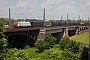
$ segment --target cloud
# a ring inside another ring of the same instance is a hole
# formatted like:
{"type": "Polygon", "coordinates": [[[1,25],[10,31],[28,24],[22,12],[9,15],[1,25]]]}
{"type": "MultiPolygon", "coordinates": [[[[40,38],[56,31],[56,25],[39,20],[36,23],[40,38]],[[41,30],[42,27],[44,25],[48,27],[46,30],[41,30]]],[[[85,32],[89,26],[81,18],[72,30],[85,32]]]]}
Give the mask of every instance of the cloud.
{"type": "Polygon", "coordinates": [[[90,1],[87,1],[86,5],[90,5],[90,1]]]}
{"type": "Polygon", "coordinates": [[[17,6],[22,7],[27,7],[28,5],[27,6],[27,1],[23,2],[20,1],[17,6]]]}
{"type": "Polygon", "coordinates": [[[38,0],[19,0],[17,4],[17,5],[12,6],[10,7],[14,9],[19,8],[35,8],[36,6],[36,4],[38,0]]]}
{"type": "Polygon", "coordinates": [[[64,6],[62,5],[57,8],[58,10],[63,9],[69,9],[74,8],[74,6],[66,5],[64,6]]]}
{"type": "Polygon", "coordinates": [[[5,0],[0,0],[0,10],[6,10],[6,6],[8,2],[5,0]]]}
{"type": "Polygon", "coordinates": [[[28,10],[29,13],[33,12],[33,10],[28,10]]]}
{"type": "Polygon", "coordinates": [[[68,0],[47,0],[46,4],[54,4],[67,1],[68,0]]]}
{"type": "Polygon", "coordinates": [[[90,5],[90,0],[85,0],[83,1],[87,4],[85,5],[90,5]]]}
{"type": "Polygon", "coordinates": [[[83,9],[90,9],[89,6],[90,8],[90,1],[88,0],[83,0],[83,4],[82,4],[79,6],[83,9]]]}
{"type": "Polygon", "coordinates": [[[76,3],[76,1],[72,1],[72,2],[67,3],[63,5],[59,5],[56,9],[58,10],[63,9],[72,9],[76,6],[74,6],[76,3]]]}
{"type": "Polygon", "coordinates": [[[59,9],[63,9],[65,7],[62,5],[57,8],[59,11],[59,9]]]}
{"type": "Polygon", "coordinates": [[[57,5],[61,3],[62,2],[66,2],[68,0],[48,0],[42,4],[42,8],[46,8],[49,7],[50,9],[51,5],[57,5]]]}

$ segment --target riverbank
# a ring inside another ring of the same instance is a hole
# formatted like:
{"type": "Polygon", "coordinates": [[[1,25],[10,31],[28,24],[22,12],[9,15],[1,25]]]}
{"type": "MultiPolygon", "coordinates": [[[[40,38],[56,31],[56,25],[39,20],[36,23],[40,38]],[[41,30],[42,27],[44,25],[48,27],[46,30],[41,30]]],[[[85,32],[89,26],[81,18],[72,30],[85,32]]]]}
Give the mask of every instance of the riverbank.
{"type": "Polygon", "coordinates": [[[84,33],[79,35],[77,35],[70,37],[70,39],[75,41],[78,42],[85,44],[88,44],[89,42],[89,33],[87,32],[84,33]]]}

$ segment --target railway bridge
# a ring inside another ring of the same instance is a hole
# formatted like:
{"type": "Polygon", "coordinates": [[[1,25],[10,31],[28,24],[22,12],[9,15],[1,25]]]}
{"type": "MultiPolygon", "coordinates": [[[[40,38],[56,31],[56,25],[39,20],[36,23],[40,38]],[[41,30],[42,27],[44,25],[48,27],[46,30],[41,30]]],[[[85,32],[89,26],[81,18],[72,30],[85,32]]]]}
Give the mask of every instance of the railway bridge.
{"type": "Polygon", "coordinates": [[[43,27],[35,27],[21,28],[6,28],[6,33],[5,31],[6,37],[7,39],[10,47],[15,47],[20,48],[20,47],[25,45],[28,44],[31,46],[33,46],[37,39],[38,41],[39,39],[42,40],[44,39],[46,34],[49,33],[51,33],[57,40],[57,44],[59,42],[62,37],[66,36],[70,37],[74,35],[78,35],[83,33],[87,31],[88,31],[89,27],[87,26],[77,25],[79,26],[57,26],[43,27]]]}

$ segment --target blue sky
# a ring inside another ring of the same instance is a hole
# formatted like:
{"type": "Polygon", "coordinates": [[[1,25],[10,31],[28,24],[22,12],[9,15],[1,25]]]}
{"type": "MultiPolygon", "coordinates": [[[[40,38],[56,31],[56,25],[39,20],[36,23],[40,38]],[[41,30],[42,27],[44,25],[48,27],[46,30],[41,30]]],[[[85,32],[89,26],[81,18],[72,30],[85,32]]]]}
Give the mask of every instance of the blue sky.
{"type": "Polygon", "coordinates": [[[90,18],[90,0],[0,0],[0,17],[7,17],[8,19],[8,11],[10,7],[11,11],[11,18],[16,18],[14,19],[19,18],[33,18],[42,19],[43,17],[43,11],[45,7],[46,13],[46,18],[47,20],[52,19],[59,19],[60,21],[62,15],[62,20],[63,18],[65,21],[67,13],[68,13],[68,18],[70,19],[74,19],[74,16],[76,20],[78,19],[78,15],[80,15],[80,18],[84,20],[88,18],[89,16],[90,18]]]}

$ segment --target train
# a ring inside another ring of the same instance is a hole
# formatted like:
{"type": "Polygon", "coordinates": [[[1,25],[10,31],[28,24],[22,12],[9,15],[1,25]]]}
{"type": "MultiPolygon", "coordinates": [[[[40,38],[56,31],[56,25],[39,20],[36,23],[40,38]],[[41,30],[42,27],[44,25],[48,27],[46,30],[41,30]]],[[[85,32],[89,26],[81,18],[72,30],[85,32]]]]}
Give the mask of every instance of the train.
{"type": "Polygon", "coordinates": [[[79,25],[89,25],[89,22],[83,22],[85,23],[79,22],[22,22],[18,21],[20,22],[15,22],[12,24],[14,28],[15,27],[33,27],[40,26],[38,27],[47,26],[63,26],[68,25],[66,26],[79,25]]]}
{"type": "Polygon", "coordinates": [[[51,26],[50,22],[15,22],[11,25],[14,27],[33,27],[40,26],[38,27],[47,26],[51,26]]]}

